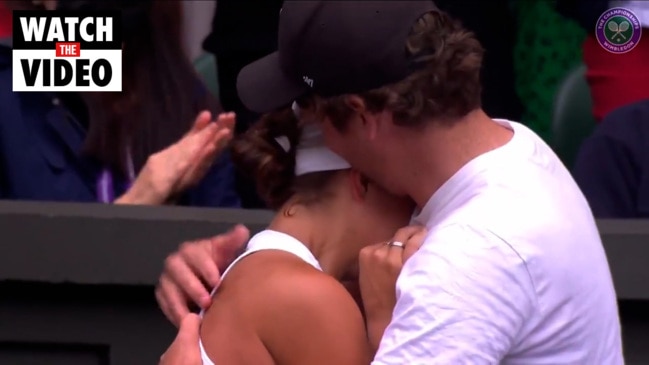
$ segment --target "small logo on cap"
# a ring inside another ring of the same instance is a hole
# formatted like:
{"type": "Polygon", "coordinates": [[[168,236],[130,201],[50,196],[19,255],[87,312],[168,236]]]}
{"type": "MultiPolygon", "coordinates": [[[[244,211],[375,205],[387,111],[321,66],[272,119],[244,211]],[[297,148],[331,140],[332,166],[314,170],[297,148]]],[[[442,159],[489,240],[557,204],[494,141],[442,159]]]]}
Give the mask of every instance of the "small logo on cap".
{"type": "Polygon", "coordinates": [[[303,81],[312,88],[313,86],[313,81],[314,83],[313,79],[312,79],[307,76],[303,76],[303,81]]]}
{"type": "Polygon", "coordinates": [[[636,47],[641,38],[642,28],[639,20],[633,12],[624,8],[612,8],[602,14],[598,20],[596,27],[596,37],[599,43],[603,48],[612,53],[621,54],[628,52],[636,47]]]}

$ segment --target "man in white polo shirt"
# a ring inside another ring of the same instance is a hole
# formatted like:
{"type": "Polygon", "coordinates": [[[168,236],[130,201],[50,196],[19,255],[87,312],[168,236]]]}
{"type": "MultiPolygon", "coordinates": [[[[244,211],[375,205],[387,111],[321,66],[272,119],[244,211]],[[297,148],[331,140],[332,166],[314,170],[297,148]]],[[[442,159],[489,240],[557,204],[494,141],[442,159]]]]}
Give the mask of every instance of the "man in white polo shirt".
{"type": "MultiPolygon", "coordinates": [[[[396,287],[396,305],[382,339],[373,333],[374,308],[366,308],[371,342],[377,349],[373,364],[548,364],[623,365],[617,302],[606,258],[590,208],[571,176],[550,148],[529,129],[518,123],[490,118],[481,110],[479,76],[483,50],[473,36],[434,7],[431,1],[286,1],[280,17],[279,51],[244,68],[239,76],[240,99],[252,110],[265,113],[298,99],[303,111],[321,119],[329,146],[367,176],[395,194],[409,195],[420,208],[415,220],[430,231],[421,248],[403,266],[396,287]]],[[[185,293],[196,300],[207,293],[191,271],[201,273],[208,283],[218,276],[216,265],[207,252],[200,260],[177,254],[161,280],[157,298],[170,318],[187,310],[179,303],[185,293]]],[[[377,280],[367,271],[361,271],[361,281],[377,280]]],[[[206,244],[203,253],[219,246],[206,244]]]]}

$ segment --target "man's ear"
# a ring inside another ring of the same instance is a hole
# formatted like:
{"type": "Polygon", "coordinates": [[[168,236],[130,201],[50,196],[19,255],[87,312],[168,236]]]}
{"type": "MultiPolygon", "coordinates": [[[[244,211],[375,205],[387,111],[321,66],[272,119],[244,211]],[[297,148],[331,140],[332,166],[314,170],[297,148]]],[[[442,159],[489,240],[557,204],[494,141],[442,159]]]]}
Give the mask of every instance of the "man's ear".
{"type": "Polygon", "coordinates": [[[349,95],[346,100],[347,105],[350,107],[361,120],[362,130],[363,134],[370,140],[372,140],[376,138],[378,131],[378,121],[367,109],[366,103],[360,96],[356,95],[349,95]]]}
{"type": "Polygon", "coordinates": [[[351,191],[352,199],[357,202],[363,202],[365,199],[367,194],[369,181],[361,174],[357,171],[352,169],[348,175],[351,191]]]}

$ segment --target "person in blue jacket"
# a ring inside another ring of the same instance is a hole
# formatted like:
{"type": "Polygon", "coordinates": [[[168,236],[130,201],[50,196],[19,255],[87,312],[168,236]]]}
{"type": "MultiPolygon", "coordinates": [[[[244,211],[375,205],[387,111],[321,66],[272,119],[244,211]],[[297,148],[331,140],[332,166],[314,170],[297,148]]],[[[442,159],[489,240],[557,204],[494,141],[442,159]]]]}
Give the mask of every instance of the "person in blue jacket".
{"type": "Polygon", "coordinates": [[[239,207],[239,198],[235,190],[232,165],[225,147],[232,134],[234,114],[222,114],[215,122],[212,117],[219,109],[184,55],[181,38],[181,18],[180,3],[150,0],[130,2],[116,0],[96,1],[59,0],[42,2],[36,5],[29,1],[12,3],[18,7],[30,8],[83,10],[118,9],[122,11],[123,27],[123,91],[82,93],[12,92],[11,39],[0,40],[0,199],[138,204],[172,204],[196,206],[239,207]]]}
{"type": "Polygon", "coordinates": [[[593,133],[582,143],[572,172],[575,179],[587,199],[596,218],[625,219],[649,218],[649,148],[649,98],[616,109],[607,115],[593,133]]]}

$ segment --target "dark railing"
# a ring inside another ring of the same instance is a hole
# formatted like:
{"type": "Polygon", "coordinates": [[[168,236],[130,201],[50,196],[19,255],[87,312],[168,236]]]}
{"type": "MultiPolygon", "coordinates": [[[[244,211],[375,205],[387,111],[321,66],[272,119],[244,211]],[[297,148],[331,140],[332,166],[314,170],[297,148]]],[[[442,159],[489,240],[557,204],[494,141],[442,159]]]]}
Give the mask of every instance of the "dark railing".
{"type": "MultiPolygon", "coordinates": [[[[155,364],[174,334],[174,328],[166,322],[156,306],[153,291],[165,257],[184,241],[208,237],[224,231],[237,223],[244,223],[254,232],[263,228],[272,215],[266,211],[256,211],[159,207],[132,207],[103,205],[19,202],[0,202],[0,346],[0,364],[103,364],[155,364]]],[[[646,347],[649,333],[649,294],[649,221],[606,220],[598,222],[618,294],[625,333],[627,364],[649,364],[649,351],[646,347]]]]}

